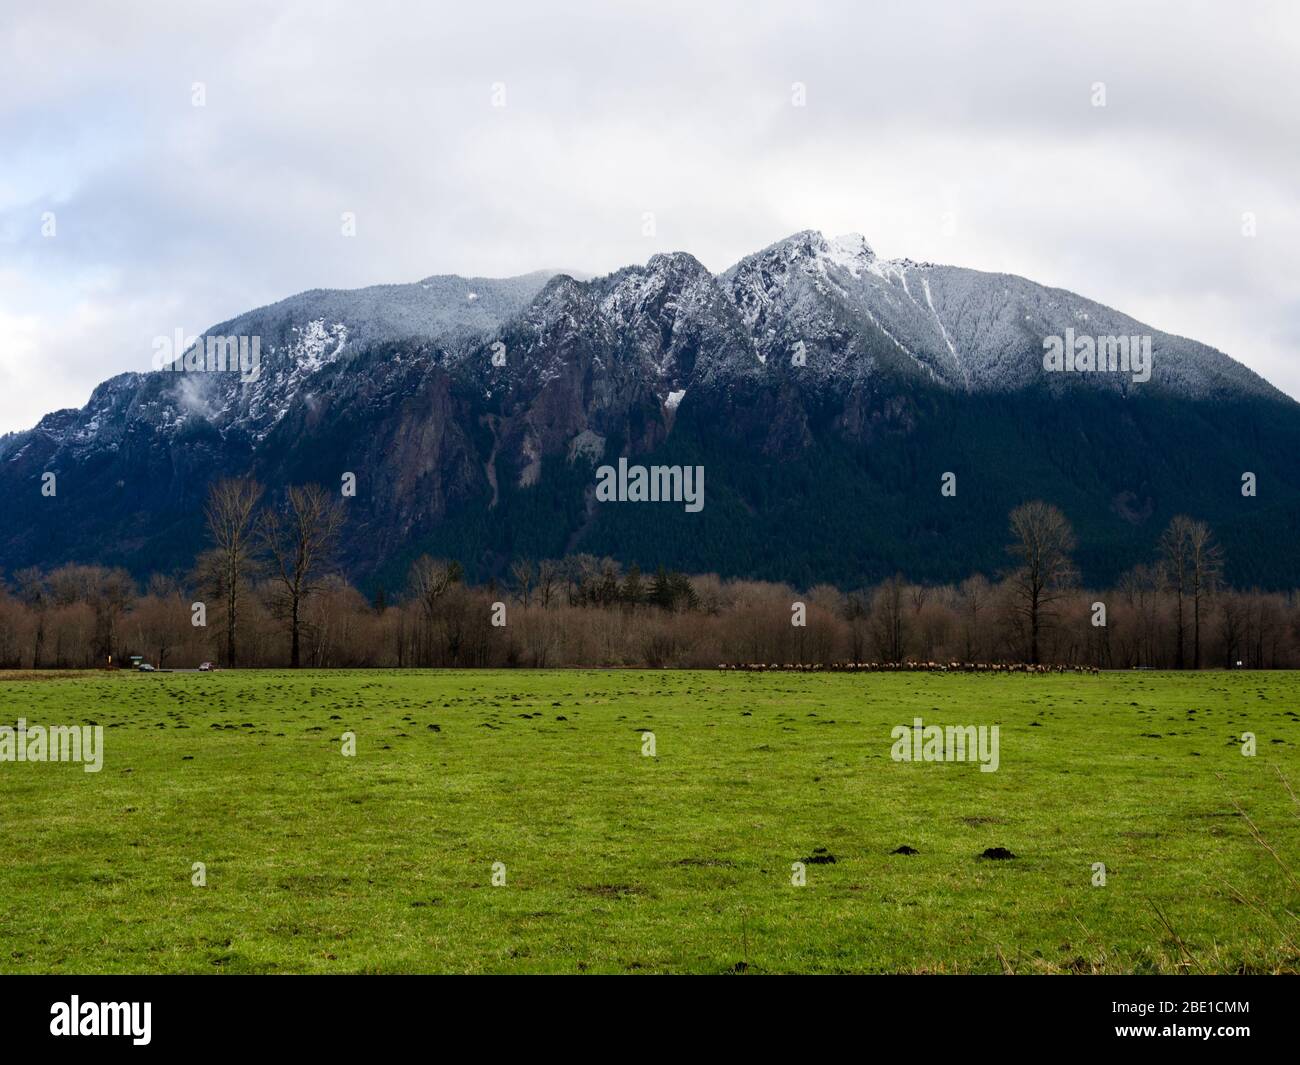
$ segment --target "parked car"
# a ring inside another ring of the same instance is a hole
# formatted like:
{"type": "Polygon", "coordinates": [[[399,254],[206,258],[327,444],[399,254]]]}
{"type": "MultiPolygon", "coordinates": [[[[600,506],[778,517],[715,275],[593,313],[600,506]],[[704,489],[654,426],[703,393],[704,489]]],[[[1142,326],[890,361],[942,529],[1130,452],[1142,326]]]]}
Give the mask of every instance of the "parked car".
{"type": "Polygon", "coordinates": [[[215,671],[216,668],[212,662],[204,662],[198,667],[199,671],[208,672],[215,671]]]}
{"type": "Polygon", "coordinates": [[[137,666],[137,670],[143,672],[151,672],[156,671],[154,666],[146,662],[142,662],[137,666]]]}

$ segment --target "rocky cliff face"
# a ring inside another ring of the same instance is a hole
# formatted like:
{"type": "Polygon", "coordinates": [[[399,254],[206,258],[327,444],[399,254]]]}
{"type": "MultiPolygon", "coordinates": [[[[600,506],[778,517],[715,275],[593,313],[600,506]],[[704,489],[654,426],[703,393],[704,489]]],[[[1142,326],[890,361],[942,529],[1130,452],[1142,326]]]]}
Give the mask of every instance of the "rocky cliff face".
{"type": "Polygon", "coordinates": [[[950,578],[1001,564],[1006,509],[1030,497],[1058,501],[1079,528],[1086,575],[1101,580],[1146,557],[1164,520],[1185,510],[1219,525],[1238,576],[1272,586],[1300,581],[1300,566],[1281,545],[1296,532],[1300,407],[1228,356],[1189,340],[1157,332],[1108,307],[1016,277],[879,257],[859,235],[829,239],[807,230],[768,247],[715,276],[688,253],[672,253],[591,281],[544,273],[504,280],[448,278],[348,292],[308,292],[219,325],[207,335],[258,338],[257,373],[161,370],[112,378],[80,410],[52,413],[32,430],[0,439],[0,562],[6,569],[75,560],[123,563],[138,572],[184,568],[202,547],[201,504],[210,481],[248,472],[274,489],[308,480],[337,485],[346,471],[358,478],[345,558],[353,575],[371,583],[397,584],[406,561],[424,549],[455,554],[480,576],[500,569],[510,556],[601,550],[632,561],[795,580],[858,583],[901,569],[917,578],[950,578]],[[619,455],[708,467],[705,511],[600,505],[593,500],[593,467],[619,455]],[[1148,338],[1149,380],[1131,372],[1045,372],[1045,338],[1148,338]],[[1241,472],[1254,471],[1263,486],[1255,499],[1239,495],[1241,472]],[[957,497],[939,497],[942,473],[958,473],[957,497]],[[46,473],[55,473],[56,495],[42,494],[46,473]]]}

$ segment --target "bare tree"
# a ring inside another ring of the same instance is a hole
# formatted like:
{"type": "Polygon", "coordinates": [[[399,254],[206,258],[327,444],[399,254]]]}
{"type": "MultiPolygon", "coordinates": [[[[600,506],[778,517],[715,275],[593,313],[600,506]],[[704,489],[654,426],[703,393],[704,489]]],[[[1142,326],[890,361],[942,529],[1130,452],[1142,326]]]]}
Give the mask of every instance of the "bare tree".
{"type": "Polygon", "coordinates": [[[1067,593],[1078,577],[1070,555],[1077,544],[1069,522],[1058,508],[1041,501],[1032,501],[1015,508],[1010,515],[1010,529],[1016,540],[1006,548],[1018,564],[1009,575],[1015,613],[1025,621],[1029,630],[1029,659],[1032,664],[1039,663],[1039,646],[1044,621],[1051,617],[1053,605],[1067,593]]]}
{"type": "Polygon", "coordinates": [[[870,602],[869,593],[865,591],[855,591],[846,597],[843,615],[848,625],[849,657],[855,663],[864,662],[867,656],[867,646],[870,627],[870,602]]]}
{"type": "Polygon", "coordinates": [[[1128,665],[1154,665],[1157,658],[1157,631],[1159,568],[1139,563],[1121,575],[1117,590],[1122,595],[1122,601],[1132,613],[1135,632],[1131,641],[1128,665]]]}
{"type": "Polygon", "coordinates": [[[569,603],[573,606],[588,605],[593,600],[595,588],[600,574],[600,561],[590,554],[577,554],[566,559],[566,579],[569,603]]]}
{"type": "Polygon", "coordinates": [[[993,595],[993,590],[986,578],[980,574],[976,574],[962,581],[958,589],[958,596],[961,610],[964,660],[968,662],[975,661],[982,649],[981,613],[986,609],[993,595]]]}
{"type": "Polygon", "coordinates": [[[1240,596],[1234,592],[1220,597],[1218,605],[1219,617],[1219,628],[1224,667],[1232,669],[1239,660],[1245,625],[1245,610],[1240,596]]]}
{"type": "Polygon", "coordinates": [[[259,537],[273,562],[273,579],[279,588],[279,614],[289,623],[291,638],[290,666],[297,669],[301,663],[300,644],[304,601],[318,589],[324,575],[322,570],[336,544],[347,513],[340,502],[319,485],[289,487],[287,494],[288,512],[283,519],[273,510],[264,511],[258,522],[259,537]]]}
{"type": "Polygon", "coordinates": [[[553,560],[543,560],[538,564],[537,575],[537,596],[541,606],[545,608],[549,608],[556,593],[556,590],[561,579],[561,565],[553,560]]]}
{"type": "Polygon", "coordinates": [[[426,554],[420,556],[412,565],[408,575],[408,585],[411,596],[417,603],[424,629],[425,664],[433,664],[433,636],[441,602],[453,586],[460,581],[462,574],[460,564],[441,559],[435,559],[426,554]]]}
{"type": "Polygon", "coordinates": [[[1,578],[0,580],[0,668],[9,669],[21,668],[23,652],[22,643],[25,612],[21,603],[11,597],[1,578]]]}
{"type": "Polygon", "coordinates": [[[1208,525],[1201,521],[1192,521],[1187,530],[1187,545],[1193,607],[1193,669],[1199,669],[1201,664],[1201,620],[1203,599],[1214,594],[1222,575],[1223,563],[1223,552],[1215,541],[1208,525]]]}
{"type": "Polygon", "coordinates": [[[136,594],[135,584],[125,570],[69,563],[51,572],[48,579],[55,605],[62,606],[84,604],[92,610],[94,621],[93,636],[87,648],[89,662],[102,665],[110,661],[117,648],[119,622],[136,594]]]}
{"type": "Polygon", "coordinates": [[[901,575],[896,575],[883,582],[874,592],[871,603],[872,633],[877,652],[883,660],[890,662],[901,662],[905,656],[908,634],[908,620],[904,602],[904,595],[907,585],[901,575]]]}
{"type": "MultiPolygon", "coordinates": [[[[160,669],[164,667],[170,654],[182,644],[187,634],[194,630],[188,622],[190,612],[182,596],[177,592],[158,592],[151,590],[144,598],[137,600],[129,617],[131,638],[135,648],[141,652],[153,651],[152,660],[160,669]]],[[[158,582],[151,580],[151,585],[158,586],[158,582]]]]}
{"type": "Polygon", "coordinates": [[[252,553],[253,513],[262,494],[262,487],[249,479],[222,479],[211,486],[205,511],[209,534],[216,546],[216,567],[219,578],[219,590],[225,601],[226,643],[226,666],[235,666],[237,661],[236,637],[239,596],[252,553]]]}
{"type": "Polygon", "coordinates": [[[100,661],[111,661],[119,643],[118,630],[120,620],[132,602],[137,592],[134,581],[124,569],[116,568],[103,571],[98,581],[92,603],[96,613],[97,656],[100,661]]]}
{"type": "Polygon", "coordinates": [[[528,608],[530,604],[535,576],[534,566],[531,560],[526,558],[517,560],[511,565],[511,574],[515,587],[515,598],[523,607],[528,608]]]}
{"type": "Polygon", "coordinates": [[[425,616],[431,618],[434,612],[433,607],[452,585],[460,581],[461,573],[459,564],[440,559],[434,559],[426,554],[421,556],[412,564],[408,577],[409,586],[414,598],[418,601],[425,616]]]}
{"type": "Polygon", "coordinates": [[[1161,557],[1162,584],[1175,594],[1176,641],[1175,664],[1177,669],[1185,669],[1186,623],[1184,602],[1191,584],[1190,565],[1190,543],[1192,520],[1184,515],[1176,515],[1161,535],[1158,546],[1161,557]]]}
{"type": "Polygon", "coordinates": [[[33,637],[33,668],[38,670],[42,666],[47,614],[50,606],[50,593],[44,576],[38,567],[29,567],[15,573],[14,578],[20,600],[34,614],[33,637]]]}

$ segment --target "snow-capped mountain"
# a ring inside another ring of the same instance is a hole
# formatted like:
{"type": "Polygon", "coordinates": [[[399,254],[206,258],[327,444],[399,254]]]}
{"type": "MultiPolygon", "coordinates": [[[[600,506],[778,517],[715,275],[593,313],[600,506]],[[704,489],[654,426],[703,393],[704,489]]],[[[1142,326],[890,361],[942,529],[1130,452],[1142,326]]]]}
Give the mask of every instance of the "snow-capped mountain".
{"type": "Polygon", "coordinates": [[[901,259],[881,260],[858,233],[830,239],[806,230],[742,260],[722,275],[722,284],[741,313],[762,360],[787,358],[796,343],[804,342],[813,371],[833,381],[864,380],[888,368],[922,375],[947,388],[970,392],[1012,392],[1043,385],[1056,389],[1082,385],[1128,392],[1133,383],[1130,374],[1044,375],[1043,339],[1071,328],[1080,336],[1153,336],[1152,391],[1165,390],[1190,397],[1253,393],[1281,396],[1261,378],[1213,348],[1154,330],[1117,311],[1067,291],[1045,287],[1018,277],[901,259]]]}
{"type": "MultiPolygon", "coordinates": [[[[51,413],[32,432],[37,439],[71,451],[101,447],[112,449],[131,426],[143,423],[165,434],[179,434],[188,424],[202,422],[225,435],[244,435],[260,441],[296,403],[310,401],[312,376],[335,360],[377,344],[417,338],[454,350],[491,332],[524,308],[552,275],[541,272],[508,279],[494,279],[435,276],[413,284],[375,286],[354,291],[312,290],[208,328],[203,337],[258,338],[259,363],[255,372],[179,372],[172,359],[161,372],[122,374],[98,387],[83,410],[51,413]]],[[[0,462],[13,451],[14,433],[0,439],[0,462]]]]}
{"type": "Polygon", "coordinates": [[[0,485],[10,503],[0,530],[0,563],[7,568],[72,560],[122,562],[137,571],[187,566],[203,545],[200,504],[212,478],[247,472],[275,489],[311,479],[328,485],[353,472],[359,485],[345,554],[356,576],[393,586],[410,558],[423,549],[458,555],[474,573],[494,573],[513,553],[539,557],[589,549],[637,562],[847,584],[902,569],[917,577],[955,576],[1000,564],[1006,510],[1029,497],[1053,498],[1077,521],[1086,569],[1102,578],[1142,559],[1167,516],[1184,509],[1219,522],[1241,569],[1270,584],[1281,570],[1249,551],[1288,532],[1300,494],[1294,456],[1300,437],[1300,407],[1246,368],[1208,346],[1156,331],[1106,306],[1017,277],[877,256],[865,238],[801,231],[715,275],[684,251],[588,280],[544,272],[503,280],[447,276],[350,292],[310,291],[215,326],[205,336],[256,338],[261,360],[254,373],[189,369],[117,376],[96,389],[85,409],[52,413],[31,430],[0,438],[0,485]],[[591,466],[621,454],[707,465],[710,503],[693,521],[669,511],[595,505],[591,466]],[[1150,372],[1052,372],[1044,368],[1045,340],[1147,343],[1150,372]],[[1255,472],[1269,488],[1247,504],[1238,492],[1241,471],[1255,472]],[[958,473],[957,497],[938,496],[942,472],[958,473]],[[58,493],[42,494],[43,475],[53,472],[58,493]]]}

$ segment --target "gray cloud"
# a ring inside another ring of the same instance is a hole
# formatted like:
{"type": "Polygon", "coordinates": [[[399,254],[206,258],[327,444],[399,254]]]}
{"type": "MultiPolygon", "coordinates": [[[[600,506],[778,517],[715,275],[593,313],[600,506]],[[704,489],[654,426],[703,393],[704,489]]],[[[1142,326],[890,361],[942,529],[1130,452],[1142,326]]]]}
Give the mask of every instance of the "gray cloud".
{"type": "Polygon", "coordinates": [[[864,232],[880,253],[1017,273],[1087,294],[1163,329],[1215,344],[1294,395],[1300,395],[1297,243],[1300,238],[1300,88],[1290,71],[1300,45],[1300,17],[1291,5],[1087,4],[1068,11],[1023,4],[699,3],[445,5],[311,2],[174,9],[157,4],[45,6],[5,13],[0,28],[0,429],[24,428],[49,409],[83,403],[95,383],[121,370],[149,368],[152,337],[182,327],[191,332],[303,289],[413,280],[437,272],[502,276],[547,266],[601,273],[662,250],[689,249],[715,270],[799,228],[864,232]],[[340,237],[341,212],[356,212],[358,237],[340,237]],[[40,236],[44,211],[56,213],[57,237],[40,236]],[[1256,213],[1258,236],[1240,235],[1245,211],[1256,213]],[[193,82],[206,84],[207,106],[191,106],[193,82]],[[806,86],[807,106],[792,107],[792,83],[806,86]],[[1091,106],[1095,82],[1105,82],[1106,107],[1091,106]],[[507,107],[492,107],[493,84],[504,83],[507,107]],[[655,214],[656,236],[642,236],[643,213],[655,214]]]}

